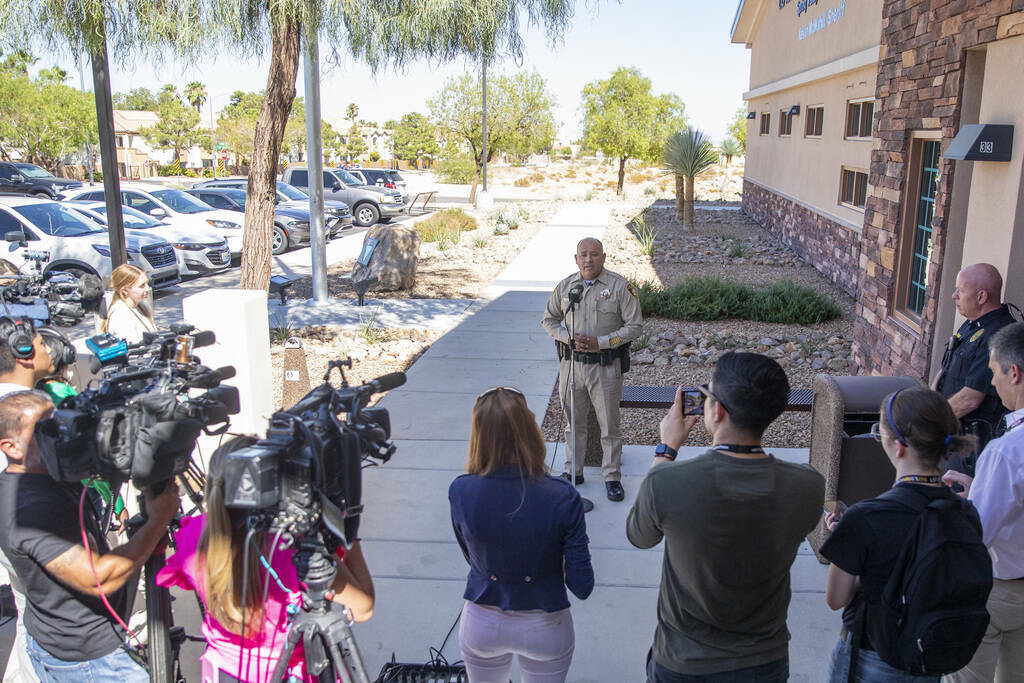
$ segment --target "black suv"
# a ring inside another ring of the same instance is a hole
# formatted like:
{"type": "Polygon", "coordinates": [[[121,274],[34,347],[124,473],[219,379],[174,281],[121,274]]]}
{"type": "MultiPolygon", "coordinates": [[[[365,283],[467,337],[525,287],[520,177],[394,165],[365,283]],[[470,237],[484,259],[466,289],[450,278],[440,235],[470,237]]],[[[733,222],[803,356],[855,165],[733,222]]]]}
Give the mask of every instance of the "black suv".
{"type": "Polygon", "coordinates": [[[33,164],[20,162],[0,162],[0,191],[12,192],[29,194],[48,199],[55,199],[57,194],[64,190],[68,190],[82,187],[82,182],[76,180],[56,177],[44,169],[33,164]]]}

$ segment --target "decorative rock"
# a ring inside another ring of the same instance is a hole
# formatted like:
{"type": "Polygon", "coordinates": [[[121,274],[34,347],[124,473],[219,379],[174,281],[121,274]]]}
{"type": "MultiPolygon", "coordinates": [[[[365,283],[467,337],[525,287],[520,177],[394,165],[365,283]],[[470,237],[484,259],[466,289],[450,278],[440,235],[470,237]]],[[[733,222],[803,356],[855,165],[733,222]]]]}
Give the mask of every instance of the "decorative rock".
{"type": "Polygon", "coordinates": [[[669,364],[669,361],[668,357],[660,356],[654,359],[653,363],[655,367],[663,367],[669,364]]]}
{"type": "Polygon", "coordinates": [[[414,229],[399,226],[377,225],[370,229],[364,236],[363,245],[366,246],[367,240],[372,238],[379,240],[366,266],[357,262],[352,271],[352,281],[356,282],[376,276],[378,280],[377,289],[387,291],[410,289],[414,286],[420,246],[420,237],[414,229]]]}
{"type": "Polygon", "coordinates": [[[631,362],[637,364],[652,364],[655,360],[654,355],[649,350],[645,349],[632,356],[631,362]]]}

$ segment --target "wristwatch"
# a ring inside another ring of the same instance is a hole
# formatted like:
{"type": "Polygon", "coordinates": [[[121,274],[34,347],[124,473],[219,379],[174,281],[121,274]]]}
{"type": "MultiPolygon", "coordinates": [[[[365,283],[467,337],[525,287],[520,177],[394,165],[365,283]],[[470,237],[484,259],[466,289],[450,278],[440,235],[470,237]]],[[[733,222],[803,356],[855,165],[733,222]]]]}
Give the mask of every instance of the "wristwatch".
{"type": "Polygon", "coordinates": [[[659,443],[655,449],[655,456],[665,458],[672,461],[676,460],[677,450],[672,448],[664,443],[659,443]]]}

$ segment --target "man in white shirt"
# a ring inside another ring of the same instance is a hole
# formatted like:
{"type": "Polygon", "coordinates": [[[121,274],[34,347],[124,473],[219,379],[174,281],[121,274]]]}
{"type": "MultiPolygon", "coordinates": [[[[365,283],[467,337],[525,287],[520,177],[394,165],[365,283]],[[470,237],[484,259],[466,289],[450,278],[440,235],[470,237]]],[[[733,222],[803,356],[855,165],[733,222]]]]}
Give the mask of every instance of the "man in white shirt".
{"type": "Polygon", "coordinates": [[[987,606],[991,621],[982,643],[967,667],[946,678],[954,683],[1004,683],[1024,681],[1024,323],[1017,322],[1002,328],[989,342],[992,382],[1005,406],[1011,411],[1005,418],[1006,431],[1003,436],[990,442],[979,456],[974,478],[951,470],[943,477],[947,484],[958,483],[964,487],[964,493],[977,509],[982,522],[983,538],[992,558],[994,582],[987,606]]]}

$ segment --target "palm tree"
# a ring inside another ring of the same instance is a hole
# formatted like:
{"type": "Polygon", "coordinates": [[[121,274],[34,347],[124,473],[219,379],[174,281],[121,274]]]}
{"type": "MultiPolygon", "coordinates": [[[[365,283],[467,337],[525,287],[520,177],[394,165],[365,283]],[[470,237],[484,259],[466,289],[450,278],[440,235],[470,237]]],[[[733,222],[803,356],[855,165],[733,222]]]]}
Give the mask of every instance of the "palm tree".
{"type": "Polygon", "coordinates": [[[359,107],[354,103],[350,103],[346,109],[346,115],[349,120],[354,124],[356,123],[356,119],[358,115],[359,107]]]}
{"type": "Polygon", "coordinates": [[[192,81],[185,86],[184,93],[184,97],[197,112],[201,112],[202,105],[207,101],[208,92],[204,84],[198,81],[192,81]]]}
{"type": "Polygon", "coordinates": [[[667,140],[664,150],[664,161],[669,170],[676,175],[676,200],[677,216],[685,228],[694,228],[694,183],[696,177],[718,162],[718,155],[712,145],[710,138],[700,130],[688,126],[685,130],[674,133],[667,140]]]}
{"type": "Polygon", "coordinates": [[[726,137],[723,141],[721,147],[721,153],[726,157],[726,165],[731,164],[731,160],[733,156],[737,156],[742,154],[741,144],[734,137],[726,137]]]}

